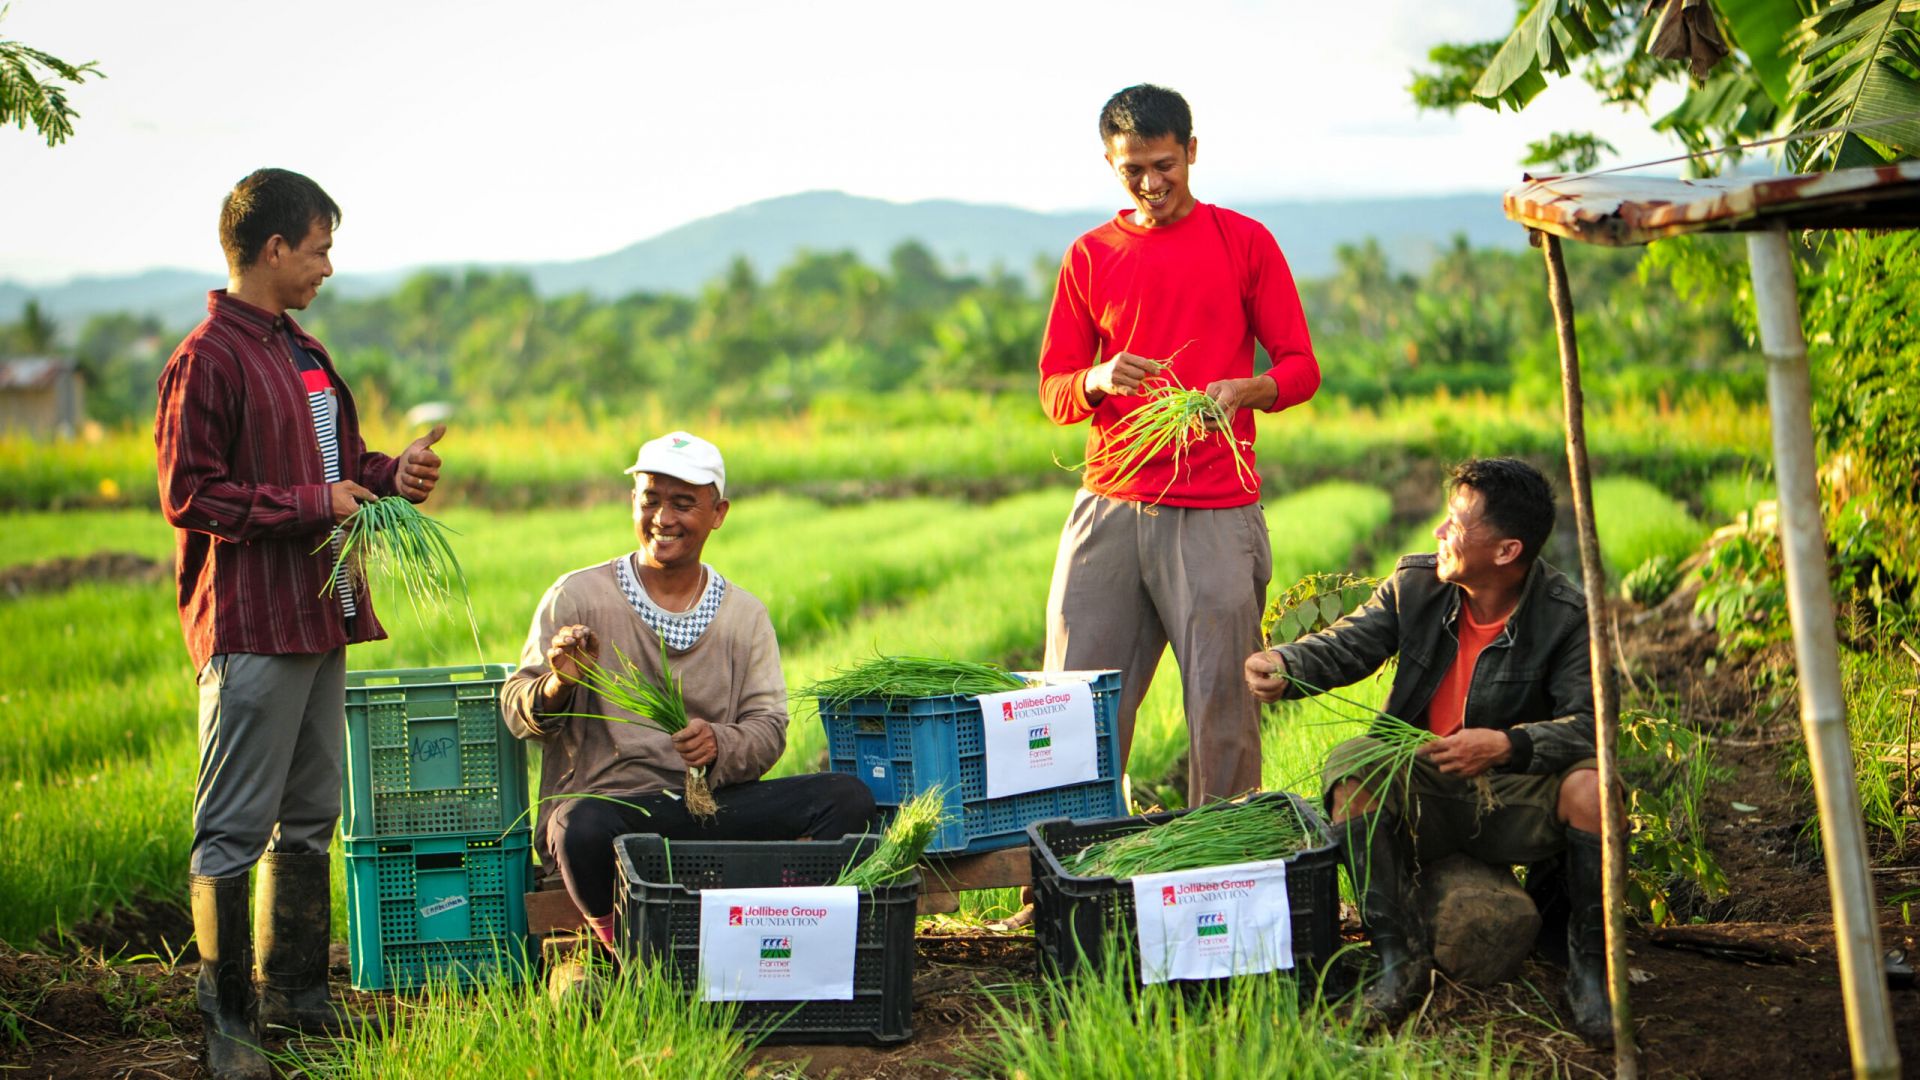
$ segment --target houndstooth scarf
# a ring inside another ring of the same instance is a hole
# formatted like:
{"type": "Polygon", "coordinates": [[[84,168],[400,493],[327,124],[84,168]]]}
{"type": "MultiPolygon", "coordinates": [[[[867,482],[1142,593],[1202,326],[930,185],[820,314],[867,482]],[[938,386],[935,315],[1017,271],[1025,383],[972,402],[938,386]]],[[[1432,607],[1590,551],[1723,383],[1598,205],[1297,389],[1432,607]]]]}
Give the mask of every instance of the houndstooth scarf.
{"type": "Polygon", "coordinates": [[[727,583],[720,573],[702,563],[709,579],[699,600],[690,611],[679,613],[669,612],[659,606],[646,593],[633,570],[631,557],[622,557],[616,561],[616,575],[619,586],[636,613],[674,650],[683,652],[693,646],[715,618],[726,592],[727,583]]]}

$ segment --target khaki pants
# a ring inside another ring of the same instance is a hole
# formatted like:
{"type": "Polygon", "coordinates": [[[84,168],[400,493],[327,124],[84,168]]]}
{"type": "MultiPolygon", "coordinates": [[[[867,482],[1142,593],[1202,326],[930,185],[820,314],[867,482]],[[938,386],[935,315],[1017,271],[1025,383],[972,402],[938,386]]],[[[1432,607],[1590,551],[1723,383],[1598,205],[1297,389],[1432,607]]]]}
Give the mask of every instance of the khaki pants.
{"type": "Polygon", "coordinates": [[[1081,490],[1063,530],[1048,601],[1046,668],[1050,670],[1120,669],[1124,677],[1118,717],[1123,762],[1130,752],[1136,712],[1165,648],[1171,643],[1181,674],[1190,737],[1188,802],[1233,796],[1259,787],[1261,771],[1258,704],[1245,687],[1242,667],[1245,657],[1259,647],[1259,620],[1272,570],[1270,544],[1262,508],[1257,504],[1225,509],[1189,509],[1109,499],[1081,490]]]}
{"type": "Polygon", "coordinates": [[[1358,762],[1378,743],[1365,735],[1338,744],[1330,753],[1323,775],[1326,804],[1331,811],[1333,787],[1346,779],[1358,779],[1383,808],[1401,818],[1412,832],[1418,859],[1425,863],[1459,851],[1491,864],[1535,863],[1564,849],[1567,826],[1558,818],[1559,788],[1571,772],[1598,768],[1595,758],[1576,762],[1556,774],[1488,773],[1485,789],[1464,778],[1444,774],[1426,757],[1416,757],[1412,770],[1395,782],[1382,783],[1358,762]]]}

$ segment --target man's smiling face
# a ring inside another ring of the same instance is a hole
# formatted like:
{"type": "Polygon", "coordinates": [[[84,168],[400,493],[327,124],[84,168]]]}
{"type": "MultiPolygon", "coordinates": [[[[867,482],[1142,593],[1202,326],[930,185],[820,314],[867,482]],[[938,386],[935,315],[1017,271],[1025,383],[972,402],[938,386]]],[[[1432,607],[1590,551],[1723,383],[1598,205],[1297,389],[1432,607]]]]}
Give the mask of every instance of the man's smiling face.
{"type": "Polygon", "coordinates": [[[1107,143],[1106,158],[1134,202],[1136,209],[1135,221],[1142,226],[1154,227],[1172,224],[1186,215],[1196,203],[1188,185],[1189,168],[1197,155],[1197,139],[1190,139],[1183,146],[1171,133],[1151,139],[1130,135],[1116,135],[1107,143]]]}

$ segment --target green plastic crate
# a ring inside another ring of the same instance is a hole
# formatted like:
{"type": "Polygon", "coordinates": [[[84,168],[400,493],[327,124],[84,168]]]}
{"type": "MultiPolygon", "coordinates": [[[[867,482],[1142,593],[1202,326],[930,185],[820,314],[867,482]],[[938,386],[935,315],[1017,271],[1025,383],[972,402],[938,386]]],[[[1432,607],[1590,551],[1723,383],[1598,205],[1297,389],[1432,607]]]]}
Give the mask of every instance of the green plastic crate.
{"type": "Polygon", "coordinates": [[[524,902],[531,874],[530,830],[518,830],[503,838],[496,833],[465,836],[411,837],[348,841],[346,857],[352,987],[362,990],[415,990],[429,981],[469,984],[498,976],[517,982],[526,976],[527,923],[524,902]]]}
{"type": "Polygon", "coordinates": [[[497,835],[524,821],[528,800],[525,744],[511,735],[500,716],[499,692],[512,667],[502,664],[348,672],[346,763],[344,772],[342,835],[350,841],[395,836],[456,835],[491,830],[497,835]]]}

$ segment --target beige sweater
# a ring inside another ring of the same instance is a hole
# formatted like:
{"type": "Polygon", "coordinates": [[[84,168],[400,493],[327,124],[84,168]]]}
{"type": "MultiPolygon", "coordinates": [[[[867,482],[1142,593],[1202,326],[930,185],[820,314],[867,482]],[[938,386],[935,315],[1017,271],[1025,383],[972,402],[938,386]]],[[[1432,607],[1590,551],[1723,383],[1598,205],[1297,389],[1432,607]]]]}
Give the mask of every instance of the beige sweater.
{"type": "MultiPolygon", "coordinates": [[[[643,793],[684,786],[686,764],[664,733],[644,724],[544,715],[534,712],[540,682],[550,671],[545,654],[558,627],[581,623],[597,632],[602,662],[617,669],[616,647],[653,680],[660,676],[659,639],[634,610],[616,583],[615,559],[565,574],[542,596],[516,670],[502,688],[503,719],[515,736],[539,741],[544,747],[539,796],[579,793],[643,793]]],[[[714,789],[760,778],[783,753],[788,719],[787,698],[775,634],[764,604],[729,579],[725,596],[711,624],[688,651],[668,650],[672,671],[681,680],[688,715],[712,724],[719,754],[707,772],[714,789]]],[[[578,686],[556,712],[627,716],[591,690],[578,686]]],[[[542,803],[535,846],[545,851],[546,821],[558,803],[542,803]]]]}

